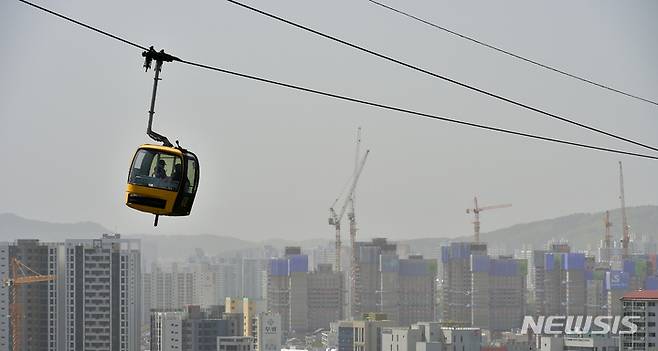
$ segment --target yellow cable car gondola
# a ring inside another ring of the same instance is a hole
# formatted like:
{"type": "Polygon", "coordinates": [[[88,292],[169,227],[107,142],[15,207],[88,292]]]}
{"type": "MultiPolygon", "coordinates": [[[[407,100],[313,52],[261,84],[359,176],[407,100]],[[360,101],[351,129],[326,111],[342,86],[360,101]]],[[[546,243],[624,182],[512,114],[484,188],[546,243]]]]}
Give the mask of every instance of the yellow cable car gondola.
{"type": "Polygon", "coordinates": [[[181,147],[176,140],[177,147],[173,146],[166,137],[155,132],[151,129],[152,125],[159,73],[163,62],[170,62],[178,59],[161,51],[156,52],[152,47],[147,51],[143,53],[145,60],[144,67],[148,70],[151,66],[152,61],[156,60],[154,82],[147,131],[147,135],[157,142],[162,142],[163,145],[144,144],[138,148],[133,158],[129,172],[126,190],[126,205],[134,209],[156,215],[154,225],[157,226],[159,215],[172,216],[186,216],[190,214],[197,190],[200,172],[198,159],[194,153],[181,147]]]}

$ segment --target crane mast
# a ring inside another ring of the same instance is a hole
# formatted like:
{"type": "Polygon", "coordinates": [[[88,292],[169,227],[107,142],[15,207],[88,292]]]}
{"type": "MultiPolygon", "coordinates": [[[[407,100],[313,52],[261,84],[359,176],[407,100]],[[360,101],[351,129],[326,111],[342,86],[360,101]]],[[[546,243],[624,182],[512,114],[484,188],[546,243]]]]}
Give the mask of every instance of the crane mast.
{"type": "MultiPolygon", "coordinates": [[[[354,306],[355,293],[356,287],[356,277],[358,269],[357,264],[356,240],[357,230],[356,217],[355,212],[356,182],[354,189],[349,195],[350,209],[348,213],[351,253],[350,251],[350,290],[349,294],[350,306],[354,306]]],[[[361,127],[358,127],[357,133],[354,174],[356,178],[360,175],[359,164],[361,137],[361,127]]],[[[362,164],[365,165],[365,159],[370,151],[366,151],[362,164]]]]}
{"type": "Polygon", "coordinates": [[[606,263],[609,263],[611,260],[612,237],[611,233],[612,221],[611,223],[610,218],[609,211],[606,211],[604,219],[605,230],[604,243],[604,247],[606,255],[606,263]]]}
{"type": "Polygon", "coordinates": [[[604,244],[606,249],[610,249],[612,246],[612,239],[611,232],[610,228],[612,227],[612,223],[610,220],[609,211],[606,211],[605,217],[604,220],[605,229],[604,244]]]}
{"type": "Polygon", "coordinates": [[[338,199],[334,203],[330,208],[329,225],[333,225],[335,228],[335,253],[336,251],[335,259],[334,268],[336,272],[341,271],[341,261],[340,254],[342,243],[341,245],[340,228],[340,221],[334,209],[334,207],[338,199]]]}
{"type": "Polygon", "coordinates": [[[619,162],[619,172],[620,194],[621,209],[622,221],[622,232],[623,230],[622,243],[623,253],[624,257],[628,257],[629,253],[630,232],[630,228],[628,224],[626,212],[625,197],[624,190],[623,169],[621,160],[619,162]]]}
{"type": "Polygon", "coordinates": [[[511,204],[505,204],[479,207],[478,202],[477,195],[474,199],[474,208],[465,209],[467,214],[472,212],[474,215],[474,222],[473,220],[474,228],[474,241],[479,244],[480,241],[480,212],[487,210],[503,208],[511,207],[511,204]]]}
{"type": "Polygon", "coordinates": [[[361,127],[359,127],[357,133],[357,155],[355,159],[355,168],[351,178],[352,180],[350,188],[338,213],[335,208],[340,199],[340,195],[333,203],[330,208],[329,221],[328,219],[329,225],[334,226],[335,230],[335,271],[341,271],[341,263],[340,254],[342,245],[340,232],[341,230],[341,221],[348,209],[348,205],[350,206],[348,216],[350,223],[350,235],[353,240],[356,234],[356,224],[354,206],[354,196],[357,183],[366,161],[369,151],[367,150],[359,162],[359,154],[361,137],[361,127]]]}

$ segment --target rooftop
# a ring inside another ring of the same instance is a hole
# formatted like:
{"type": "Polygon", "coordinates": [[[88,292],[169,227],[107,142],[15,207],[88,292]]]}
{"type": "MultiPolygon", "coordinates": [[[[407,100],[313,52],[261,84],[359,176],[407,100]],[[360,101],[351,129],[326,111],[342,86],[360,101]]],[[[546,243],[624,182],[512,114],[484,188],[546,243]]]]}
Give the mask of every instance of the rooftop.
{"type": "Polygon", "coordinates": [[[622,300],[658,300],[658,290],[639,290],[637,291],[632,291],[627,293],[623,295],[622,300]]]}

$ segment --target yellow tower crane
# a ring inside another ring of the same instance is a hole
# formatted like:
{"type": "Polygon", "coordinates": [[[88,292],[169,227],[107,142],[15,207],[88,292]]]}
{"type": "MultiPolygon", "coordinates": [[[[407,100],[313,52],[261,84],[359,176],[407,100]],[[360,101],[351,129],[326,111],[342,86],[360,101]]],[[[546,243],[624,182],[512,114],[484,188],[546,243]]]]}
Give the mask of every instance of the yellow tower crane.
{"type": "Polygon", "coordinates": [[[22,285],[51,281],[56,279],[56,275],[43,275],[35,271],[16,258],[11,261],[11,276],[5,279],[4,278],[4,283],[10,290],[11,301],[10,308],[10,322],[12,338],[12,351],[21,351],[21,321],[23,313],[21,305],[17,300],[18,290],[22,285]]]}
{"type": "Polygon", "coordinates": [[[474,208],[466,209],[466,213],[474,213],[474,241],[479,244],[480,238],[480,219],[479,219],[481,211],[495,209],[511,207],[511,204],[505,204],[488,206],[480,207],[478,205],[478,201],[477,197],[474,197],[474,208]]]}

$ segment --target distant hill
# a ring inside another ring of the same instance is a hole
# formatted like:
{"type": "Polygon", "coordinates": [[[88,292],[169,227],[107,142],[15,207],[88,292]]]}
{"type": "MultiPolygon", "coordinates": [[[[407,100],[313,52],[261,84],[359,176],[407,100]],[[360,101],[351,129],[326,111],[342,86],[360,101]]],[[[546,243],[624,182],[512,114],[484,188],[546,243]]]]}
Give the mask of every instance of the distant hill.
{"type": "Polygon", "coordinates": [[[0,241],[13,241],[17,238],[35,238],[44,241],[62,241],[66,239],[83,238],[96,237],[103,233],[110,233],[110,231],[99,224],[92,222],[66,223],[56,223],[34,220],[23,218],[13,214],[5,213],[0,215],[0,241]]]}
{"type": "MultiPolygon", "coordinates": [[[[502,247],[507,249],[509,253],[523,245],[530,245],[536,249],[543,248],[550,239],[566,239],[574,249],[586,249],[589,245],[593,249],[597,248],[604,235],[604,226],[603,222],[605,211],[595,213],[581,213],[550,219],[521,224],[481,234],[481,241],[488,243],[492,247],[502,247]]],[[[640,206],[627,208],[627,215],[632,234],[638,241],[644,236],[658,240],[658,206],[640,206]]],[[[422,253],[428,251],[427,247],[435,247],[450,241],[472,241],[472,235],[455,238],[417,239],[402,241],[410,245],[412,251],[422,253]]],[[[612,231],[614,240],[620,241],[621,235],[621,213],[620,209],[610,210],[610,217],[613,224],[612,231]]]]}
{"type": "MultiPolygon", "coordinates": [[[[494,231],[481,236],[486,243],[501,243],[510,248],[518,247],[522,244],[530,244],[537,248],[543,247],[550,238],[558,239],[562,238],[568,240],[572,247],[584,249],[590,244],[594,248],[598,247],[598,243],[604,238],[604,211],[595,213],[587,213],[575,214],[563,217],[523,224],[519,224],[503,229],[494,231]]],[[[644,236],[658,240],[658,205],[627,208],[628,223],[631,228],[631,233],[638,241],[644,236]]],[[[613,237],[616,241],[620,241],[622,230],[621,210],[617,209],[610,211],[611,222],[613,223],[612,231],[613,237]]]]}
{"type": "MultiPolygon", "coordinates": [[[[506,248],[509,252],[524,245],[530,245],[537,249],[542,248],[550,239],[567,239],[574,249],[596,248],[603,236],[604,228],[603,221],[604,211],[595,213],[583,213],[516,225],[503,229],[481,234],[482,241],[487,242],[490,246],[506,248]]],[[[193,254],[197,248],[202,249],[207,255],[214,255],[247,250],[257,250],[267,245],[281,250],[285,246],[296,245],[306,249],[332,242],[327,239],[318,239],[299,241],[272,239],[256,242],[239,239],[232,237],[207,234],[195,235],[138,235],[132,234],[125,237],[142,239],[143,256],[146,262],[156,259],[171,261],[183,260],[193,254]]],[[[95,222],[85,222],[66,224],[45,222],[27,219],[11,214],[0,214],[0,241],[12,241],[19,237],[36,238],[45,241],[61,241],[72,238],[95,238],[110,231],[95,222]]],[[[638,239],[643,235],[658,240],[658,206],[641,206],[627,209],[628,219],[632,232],[638,239]]],[[[409,246],[409,253],[419,253],[429,257],[437,257],[440,246],[452,241],[468,241],[473,239],[470,235],[456,238],[430,237],[397,241],[409,246]]],[[[610,210],[614,240],[619,240],[621,231],[621,219],[620,210],[610,210]]]]}

